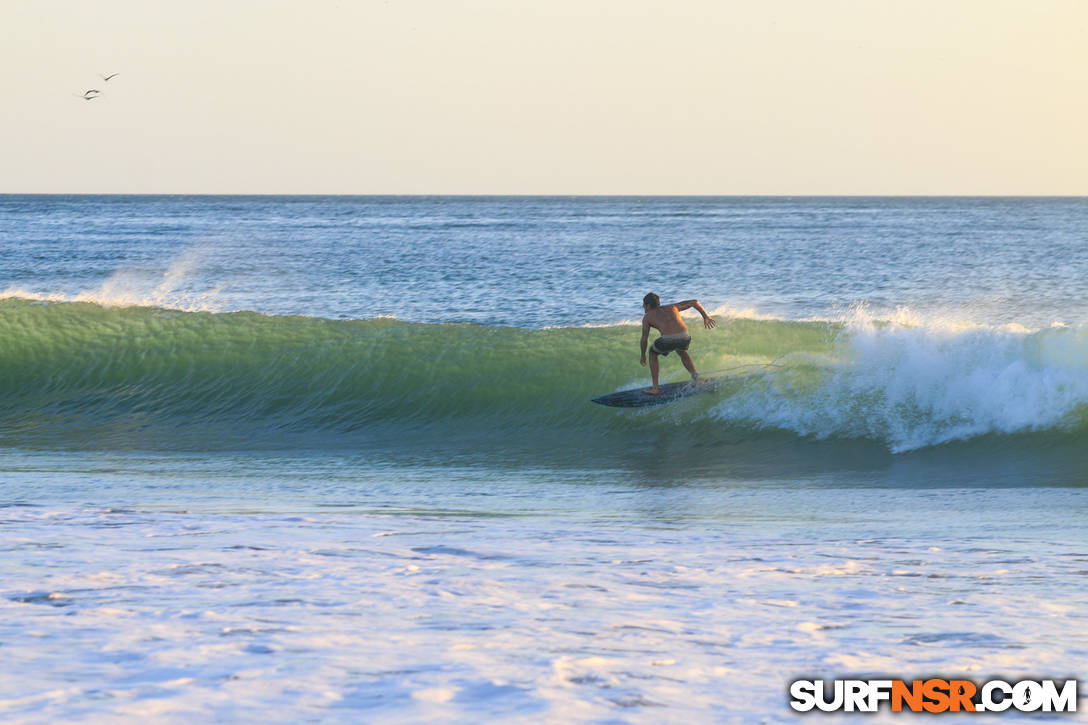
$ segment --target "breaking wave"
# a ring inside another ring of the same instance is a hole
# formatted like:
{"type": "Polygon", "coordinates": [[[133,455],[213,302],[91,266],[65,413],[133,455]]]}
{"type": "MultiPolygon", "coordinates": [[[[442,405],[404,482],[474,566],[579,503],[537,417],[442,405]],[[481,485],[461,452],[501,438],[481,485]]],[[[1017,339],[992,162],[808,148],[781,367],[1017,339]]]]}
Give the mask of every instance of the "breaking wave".
{"type": "MultiPolygon", "coordinates": [[[[1038,330],[899,318],[879,320],[858,312],[836,321],[794,321],[754,317],[725,318],[715,331],[694,330],[693,355],[701,372],[725,378],[715,391],[666,406],[634,411],[601,408],[588,402],[594,395],[646,383],[647,373],[638,366],[638,328],[630,325],[536,329],[458,324],[409,323],[394,319],[344,320],[140,307],[107,307],[95,302],[51,301],[9,295],[0,301],[0,442],[8,446],[60,448],[282,447],[381,444],[424,446],[440,440],[475,440],[494,447],[516,437],[522,445],[622,447],[683,431],[693,446],[709,446],[732,433],[875,443],[895,453],[990,436],[1055,435],[1080,437],[1088,433],[1084,412],[1088,397],[1088,334],[1082,328],[1056,327],[1038,330]]],[[[683,372],[672,357],[662,361],[665,379],[683,372]]]]}

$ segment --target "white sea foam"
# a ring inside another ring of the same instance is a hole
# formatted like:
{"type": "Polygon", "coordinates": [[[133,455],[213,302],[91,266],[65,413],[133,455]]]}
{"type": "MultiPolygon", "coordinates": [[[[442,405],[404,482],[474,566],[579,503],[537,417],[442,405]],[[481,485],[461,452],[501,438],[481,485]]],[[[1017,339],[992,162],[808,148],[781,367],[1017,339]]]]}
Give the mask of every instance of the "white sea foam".
{"type": "MultiPolygon", "coordinates": [[[[739,306],[731,304],[723,304],[708,310],[708,313],[713,317],[717,318],[765,321],[777,321],[785,319],[778,316],[760,312],[755,306],[739,306]]],[[[684,312],[686,316],[699,317],[697,311],[684,312]]]]}
{"type": "MultiPolygon", "coordinates": [[[[699,722],[703,721],[778,722],[788,718],[784,696],[789,681],[802,673],[829,678],[860,672],[910,676],[963,672],[1012,677],[1065,672],[1087,643],[1077,615],[1088,605],[1076,520],[1042,518],[1031,508],[1047,497],[1052,507],[1084,506],[1083,491],[1000,490],[972,495],[972,517],[963,518],[956,492],[920,500],[911,490],[743,492],[665,489],[633,491],[629,515],[584,510],[572,517],[542,510],[515,517],[304,513],[296,514],[87,510],[74,506],[12,509],[0,511],[8,540],[0,566],[4,587],[0,600],[0,715],[7,721],[193,722],[198,721],[362,721],[699,722]],[[680,525],[644,519],[650,494],[703,511],[680,525]],[[1060,606],[1046,606],[1062,581],[1060,606]],[[701,518],[714,510],[723,520],[701,518]]],[[[435,506],[450,508],[464,499],[432,496],[435,506]]],[[[547,501],[565,495],[551,488],[547,501]]]]}
{"type": "Polygon", "coordinates": [[[832,351],[822,355],[791,355],[761,381],[723,402],[715,411],[722,419],[744,419],[817,437],[838,436],[874,438],[885,441],[893,451],[900,452],[990,433],[1019,433],[1059,427],[1088,402],[1088,330],[1058,325],[1036,331],[1018,325],[988,326],[961,320],[922,317],[903,309],[891,319],[878,319],[861,308],[845,319],[832,351]]]}

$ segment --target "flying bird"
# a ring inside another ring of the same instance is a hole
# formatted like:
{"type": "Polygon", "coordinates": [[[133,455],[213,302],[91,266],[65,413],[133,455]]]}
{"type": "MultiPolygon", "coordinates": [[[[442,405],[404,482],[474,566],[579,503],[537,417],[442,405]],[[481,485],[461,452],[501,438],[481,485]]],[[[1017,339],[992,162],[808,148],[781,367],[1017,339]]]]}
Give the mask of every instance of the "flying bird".
{"type": "Polygon", "coordinates": [[[88,89],[83,95],[84,97],[88,96],[92,94],[100,94],[101,92],[100,90],[96,89],[88,89]]]}
{"type": "Polygon", "coordinates": [[[78,98],[82,98],[83,100],[87,100],[87,101],[96,99],[102,96],[95,94],[97,95],[89,95],[75,96],[78,98]]]}
{"type": "Polygon", "coordinates": [[[106,82],[107,82],[112,78],[119,74],[120,73],[111,73],[113,74],[105,75],[99,74],[102,79],[106,82]]]}

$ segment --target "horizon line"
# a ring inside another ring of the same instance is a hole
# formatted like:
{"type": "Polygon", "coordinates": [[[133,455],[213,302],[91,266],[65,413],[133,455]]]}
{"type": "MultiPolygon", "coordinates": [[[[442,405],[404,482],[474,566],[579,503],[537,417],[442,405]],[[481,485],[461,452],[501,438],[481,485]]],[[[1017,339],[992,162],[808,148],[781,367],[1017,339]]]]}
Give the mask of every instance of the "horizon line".
{"type": "Polygon", "coordinates": [[[791,194],[785,193],[773,194],[757,193],[753,194],[675,193],[664,194],[640,193],[412,193],[291,192],[45,192],[14,192],[0,191],[0,197],[27,196],[97,196],[132,197],[292,197],[399,198],[504,198],[512,199],[551,198],[624,199],[657,198],[778,199],[803,198],[817,199],[821,198],[864,199],[886,198],[919,199],[991,198],[996,199],[1029,198],[1048,199],[1088,199],[1088,194],[1043,194],[977,193],[944,193],[922,194],[915,193],[887,194],[876,193],[872,194],[855,193],[841,194],[791,194]]]}

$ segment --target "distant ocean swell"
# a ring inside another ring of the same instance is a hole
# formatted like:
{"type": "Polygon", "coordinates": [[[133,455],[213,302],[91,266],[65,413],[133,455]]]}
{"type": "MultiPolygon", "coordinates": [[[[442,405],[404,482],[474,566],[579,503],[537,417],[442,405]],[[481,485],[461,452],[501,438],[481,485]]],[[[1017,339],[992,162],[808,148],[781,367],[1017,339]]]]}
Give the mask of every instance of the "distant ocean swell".
{"type": "MultiPolygon", "coordinates": [[[[338,446],[381,440],[408,447],[457,438],[500,447],[507,436],[554,447],[561,431],[564,445],[604,446],[614,450],[683,431],[689,446],[707,446],[729,432],[875,443],[897,453],[963,440],[997,436],[1088,438],[1088,334],[1081,328],[1056,327],[1037,331],[905,320],[879,321],[860,315],[834,322],[725,318],[715,331],[694,330],[693,355],[702,372],[725,376],[725,382],[713,392],[667,406],[637,411],[606,409],[588,402],[595,394],[646,383],[649,374],[638,366],[637,326],[530,330],[462,324],[419,324],[387,319],[347,320],[186,311],[10,298],[0,300],[0,444],[28,448],[129,449],[338,446]]],[[[678,375],[680,364],[671,356],[662,365],[666,377],[678,375]]]]}

